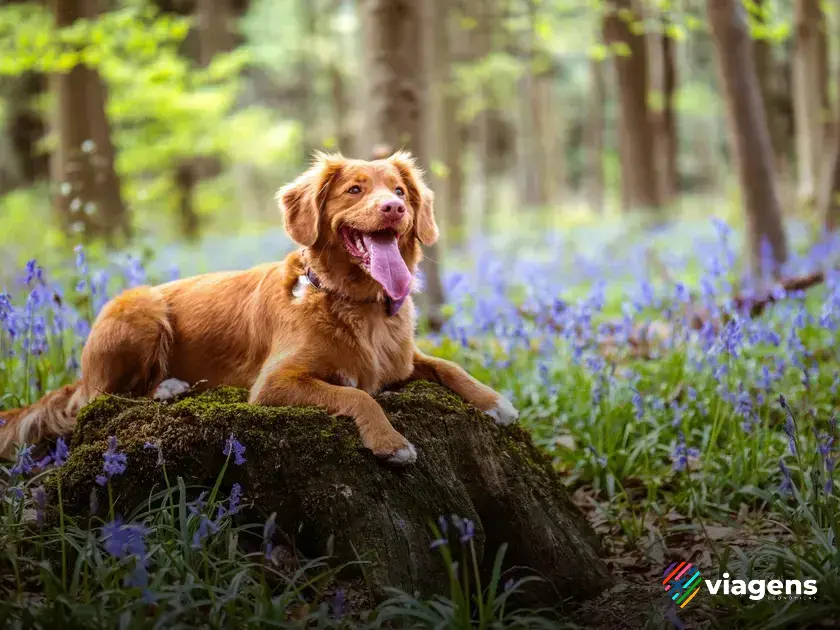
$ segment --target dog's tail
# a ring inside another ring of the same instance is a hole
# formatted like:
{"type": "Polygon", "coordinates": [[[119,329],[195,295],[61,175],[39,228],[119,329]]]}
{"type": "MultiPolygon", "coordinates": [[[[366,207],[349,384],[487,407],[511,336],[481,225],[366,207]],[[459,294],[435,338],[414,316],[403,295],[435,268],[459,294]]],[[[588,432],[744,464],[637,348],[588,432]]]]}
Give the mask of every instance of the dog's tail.
{"type": "Polygon", "coordinates": [[[47,438],[69,435],[74,427],[79,410],[86,401],[80,381],[74,384],[64,386],[48,394],[31,406],[0,412],[0,458],[10,459],[14,457],[16,446],[24,443],[35,444],[47,438]]]}

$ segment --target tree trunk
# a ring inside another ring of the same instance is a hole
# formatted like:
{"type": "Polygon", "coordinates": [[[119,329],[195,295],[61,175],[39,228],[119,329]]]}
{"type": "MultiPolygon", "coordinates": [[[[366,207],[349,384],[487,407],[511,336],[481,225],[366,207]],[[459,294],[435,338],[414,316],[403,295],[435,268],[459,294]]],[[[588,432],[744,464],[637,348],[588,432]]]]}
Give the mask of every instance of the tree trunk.
{"type": "Polygon", "coordinates": [[[648,63],[645,36],[634,32],[624,15],[632,15],[631,23],[639,20],[638,15],[634,11],[632,0],[609,0],[604,20],[604,37],[610,45],[623,45],[630,55],[615,55],[615,62],[619,91],[620,109],[622,174],[625,210],[635,210],[639,209],[658,210],[662,204],[656,169],[656,146],[648,103],[648,63]]]}
{"type": "Polygon", "coordinates": [[[338,150],[347,156],[354,156],[353,136],[350,131],[349,122],[351,104],[343,71],[339,63],[335,62],[330,65],[329,73],[334,115],[334,131],[338,150]]]}
{"type": "MultiPolygon", "coordinates": [[[[431,8],[427,3],[421,7],[412,0],[362,0],[359,5],[362,17],[367,73],[367,107],[369,138],[368,154],[374,153],[377,147],[404,148],[412,152],[422,167],[427,170],[429,166],[427,79],[423,49],[431,8]]],[[[426,255],[421,265],[425,288],[420,301],[430,326],[438,330],[442,324],[443,289],[439,273],[441,258],[436,247],[425,247],[426,255]]]]}
{"type": "Polygon", "coordinates": [[[738,0],[708,0],[708,17],[716,47],[720,79],[727,107],[731,146],[738,168],[748,232],[753,275],[756,279],[763,278],[766,271],[778,276],[781,265],[787,261],[787,245],[773,164],[773,153],[753,57],[753,48],[747,28],[745,9],[738,0]],[[768,242],[772,253],[771,270],[763,269],[762,244],[768,242]]]}
{"type": "Polygon", "coordinates": [[[840,98],[838,98],[836,109],[837,113],[834,122],[834,132],[831,138],[833,149],[827,165],[825,176],[822,183],[820,206],[822,212],[824,227],[827,232],[831,233],[840,228],[840,98]]]}
{"type": "MultiPolygon", "coordinates": [[[[66,230],[104,238],[110,242],[120,233],[130,237],[129,217],[121,197],[120,181],[115,169],[115,155],[106,108],[107,95],[105,86],[96,71],[78,64],[70,72],[53,75],[50,82],[55,96],[57,112],[56,123],[59,139],[52,163],[53,179],[60,186],[54,198],[55,207],[66,230]]],[[[94,18],[99,12],[98,0],[61,0],[55,2],[56,25],[60,28],[72,25],[76,20],[94,18]]]]}
{"type": "MultiPolygon", "coordinates": [[[[676,42],[664,32],[654,39],[660,48],[659,63],[659,90],[662,96],[661,109],[655,115],[655,126],[657,139],[656,156],[658,160],[658,171],[660,175],[660,189],[663,203],[672,203],[678,195],[678,137],[674,101],[676,89],[676,42]]],[[[663,26],[667,26],[667,21],[663,21],[663,26]]]]}
{"type": "MultiPolygon", "coordinates": [[[[189,55],[201,67],[207,68],[217,54],[231,51],[238,43],[233,26],[235,15],[233,0],[196,0],[195,8],[196,18],[195,30],[187,46],[189,55]]],[[[201,218],[198,213],[195,202],[195,193],[201,179],[215,177],[221,170],[221,161],[212,155],[185,160],[176,166],[173,173],[173,180],[176,191],[178,220],[182,236],[188,240],[198,239],[201,225],[201,218]]]]}
{"type": "Polygon", "coordinates": [[[36,149],[36,145],[46,132],[46,125],[40,113],[36,110],[34,101],[45,91],[44,76],[32,73],[26,73],[20,76],[3,78],[1,92],[6,108],[5,125],[0,142],[3,146],[0,152],[0,194],[22,185],[30,185],[40,179],[49,178],[49,157],[36,149]]]}
{"type": "MultiPolygon", "coordinates": [[[[84,409],[71,443],[71,456],[60,472],[65,509],[72,515],[88,514],[91,491],[106,501],[95,479],[102,469],[102,455],[108,434],[114,432],[131,465],[113,481],[119,512],[128,514],[162,484],[155,453],[143,446],[152,435],[157,436],[170,478],[183,478],[187,488],[212,487],[225,461],[222,446],[232,433],[247,450],[244,464],[228,468],[220,489],[227,496],[233,483],[240,483],[249,499],[265,513],[277,512],[278,543],[283,551],[312,558],[331,555],[339,565],[365,558],[364,582],[377,598],[388,597],[384,587],[400,588],[409,593],[448,594],[449,580],[438,550],[429,548],[434,538],[428,524],[453,514],[474,522],[473,542],[482,583],[488,585],[498,547],[507,544],[503,566],[504,580],[535,573],[542,578],[526,588],[528,607],[553,607],[558,601],[591,599],[614,584],[596,550],[596,536],[572,501],[548,457],[534,446],[528,433],[516,427],[502,427],[440,386],[418,381],[400,391],[379,396],[378,401],[397,429],[419,447],[420,456],[407,472],[394,472],[363,449],[354,423],[348,418],[336,418],[317,408],[253,407],[247,405],[248,391],[225,388],[180,400],[177,413],[171,405],[102,397],[84,409]]],[[[457,533],[450,523],[453,554],[458,555],[457,533]]]]}
{"type": "Polygon", "coordinates": [[[586,158],[584,173],[584,185],[585,195],[592,208],[601,215],[605,209],[604,139],[606,91],[604,68],[605,62],[594,59],[590,61],[590,78],[589,97],[586,104],[588,111],[586,116],[585,143],[586,158]]]}
{"type": "Polygon", "coordinates": [[[464,220],[462,202],[463,175],[462,166],[462,133],[458,115],[461,104],[451,65],[453,60],[450,5],[449,0],[429,0],[433,7],[431,12],[430,45],[424,47],[428,54],[429,82],[429,116],[434,144],[431,153],[442,166],[438,173],[432,173],[432,182],[436,195],[436,210],[441,224],[444,241],[448,243],[458,242],[464,237],[464,220]]]}
{"type": "MultiPolygon", "coordinates": [[[[825,179],[825,191],[822,196],[821,203],[825,229],[829,232],[833,232],[840,227],[840,133],[835,133],[834,142],[834,150],[831,162],[829,164],[828,176],[825,179]]],[[[837,125],[840,130],[840,118],[838,118],[837,125]]]]}
{"type": "Polygon", "coordinates": [[[320,147],[319,129],[320,111],[315,84],[317,70],[313,62],[314,57],[311,48],[314,43],[318,33],[318,19],[314,0],[299,0],[297,4],[300,15],[300,30],[299,37],[303,37],[303,43],[298,61],[298,77],[301,99],[298,115],[301,125],[301,154],[304,163],[308,163],[312,158],[314,151],[320,147]]]}
{"type": "MultiPolygon", "coordinates": [[[[785,125],[777,104],[777,74],[782,69],[776,67],[774,56],[774,49],[772,40],[768,38],[754,39],[754,55],[757,74],[775,158],[777,172],[781,177],[787,170],[787,144],[785,136],[785,125]]],[[[765,4],[767,0],[756,0],[756,5],[760,8],[765,4]]]]}
{"type": "Polygon", "coordinates": [[[798,197],[801,204],[814,205],[821,174],[820,169],[823,159],[823,144],[828,96],[827,91],[828,80],[827,65],[826,21],[820,5],[821,0],[797,0],[795,17],[794,80],[794,106],[796,126],[796,145],[798,197]]]}

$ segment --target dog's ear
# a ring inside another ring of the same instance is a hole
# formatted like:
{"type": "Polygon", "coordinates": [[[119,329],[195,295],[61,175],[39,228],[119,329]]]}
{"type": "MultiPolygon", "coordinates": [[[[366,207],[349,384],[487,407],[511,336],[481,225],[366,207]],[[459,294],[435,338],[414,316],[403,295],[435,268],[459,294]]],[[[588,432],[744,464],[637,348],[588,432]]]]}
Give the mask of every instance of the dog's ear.
{"type": "Polygon", "coordinates": [[[294,241],[305,247],[309,247],[315,244],[318,238],[320,217],[329,192],[330,186],[343,167],[345,160],[339,155],[329,155],[317,152],[311,167],[296,179],[279,190],[276,196],[278,204],[283,212],[286,230],[294,241]]]}
{"type": "Polygon", "coordinates": [[[409,201],[415,209],[415,226],[416,234],[421,243],[425,245],[432,245],[438,240],[439,230],[434,217],[434,194],[424,183],[421,169],[417,165],[411,154],[405,151],[399,151],[388,159],[399,171],[404,182],[408,189],[409,201]]]}

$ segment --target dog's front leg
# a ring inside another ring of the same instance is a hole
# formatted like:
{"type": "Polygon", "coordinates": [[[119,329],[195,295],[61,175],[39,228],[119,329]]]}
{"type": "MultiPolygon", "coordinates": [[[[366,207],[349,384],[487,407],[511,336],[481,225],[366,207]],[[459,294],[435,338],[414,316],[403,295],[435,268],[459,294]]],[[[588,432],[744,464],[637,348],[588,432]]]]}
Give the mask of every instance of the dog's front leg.
{"type": "Polygon", "coordinates": [[[319,406],[331,414],[352,417],[358,427],[363,445],[377,456],[394,465],[406,465],[416,462],[416,451],[413,445],[396,431],[377,402],[366,392],[358,389],[330,384],[311,375],[301,373],[300,369],[280,369],[262,375],[252,388],[249,403],[276,406],[319,406]]]}
{"type": "Polygon", "coordinates": [[[520,415],[507,398],[475,379],[460,366],[453,362],[423,354],[419,350],[415,350],[414,357],[414,368],[410,380],[427,380],[438,383],[448,388],[493,418],[497,423],[506,425],[514,423],[520,415]]]}

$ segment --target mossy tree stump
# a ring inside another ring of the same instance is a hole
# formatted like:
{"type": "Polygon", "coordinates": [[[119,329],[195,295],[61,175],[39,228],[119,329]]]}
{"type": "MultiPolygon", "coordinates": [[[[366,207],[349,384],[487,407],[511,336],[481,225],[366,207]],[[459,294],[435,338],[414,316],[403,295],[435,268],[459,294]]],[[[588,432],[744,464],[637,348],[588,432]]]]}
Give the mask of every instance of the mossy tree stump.
{"type": "Polygon", "coordinates": [[[528,585],[530,604],[553,606],[567,599],[582,600],[596,595],[612,583],[604,564],[596,555],[594,535],[571,501],[546,456],[534,446],[527,432],[517,427],[501,427],[449,391],[429,383],[417,382],[377,398],[393,423],[418,449],[418,463],[403,469],[389,468],[363,449],[353,420],[333,417],[316,408],[264,407],[248,405],[246,390],[223,388],[164,404],[111,397],[98,399],[82,410],[71,444],[71,456],[60,472],[68,511],[85,514],[96,476],[100,474],[108,435],[116,435],[129,464],[125,473],[111,480],[118,507],[126,514],[163,486],[155,450],[143,448],[147,441],[161,444],[170,481],[181,475],[187,484],[212,487],[224,463],[223,444],[232,432],[246,448],[246,461],[242,466],[229,465],[222,488],[241,483],[246,499],[266,514],[277,512],[276,524],[300,553],[312,558],[326,554],[332,536],[332,552],[338,561],[371,560],[366,575],[376,590],[389,585],[425,595],[448,592],[448,580],[438,552],[430,549],[432,535],[428,524],[441,515],[455,514],[475,521],[474,541],[484,572],[490,571],[498,547],[507,542],[504,568],[515,567],[505,578],[535,572],[546,580],[528,585]]]}

